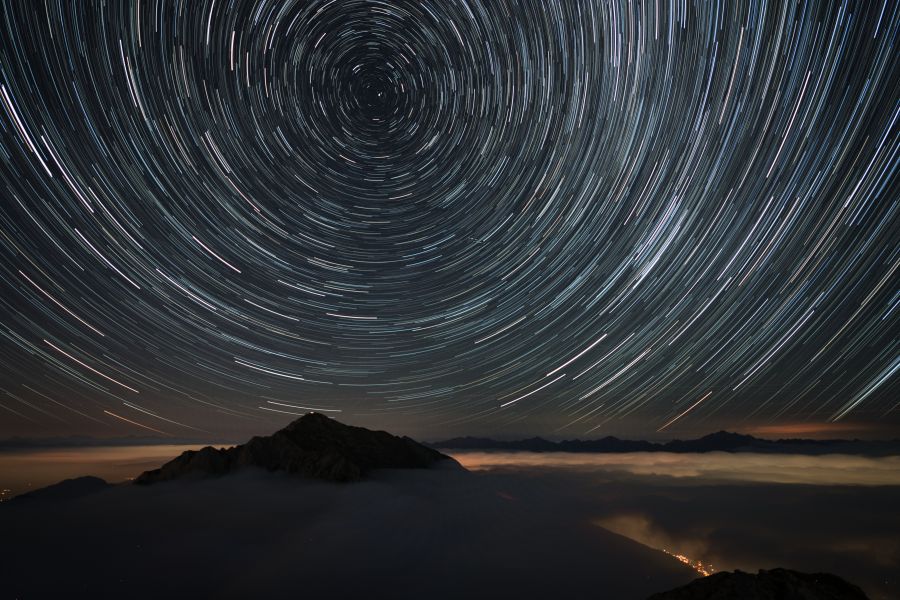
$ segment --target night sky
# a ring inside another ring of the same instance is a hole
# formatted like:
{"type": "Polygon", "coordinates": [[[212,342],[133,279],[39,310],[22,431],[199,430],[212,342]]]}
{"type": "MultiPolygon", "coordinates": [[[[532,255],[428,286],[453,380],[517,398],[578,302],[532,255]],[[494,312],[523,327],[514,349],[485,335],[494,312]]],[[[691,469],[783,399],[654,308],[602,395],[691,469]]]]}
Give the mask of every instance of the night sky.
{"type": "Polygon", "coordinates": [[[347,422],[430,436],[480,432],[585,437],[626,433],[674,437],[685,432],[805,424],[837,431],[844,423],[874,424],[890,434],[900,432],[898,132],[900,4],[893,2],[601,2],[597,0],[407,0],[94,2],[6,0],[0,14],[0,435],[225,436],[244,431],[267,432],[314,407],[347,422]]]}

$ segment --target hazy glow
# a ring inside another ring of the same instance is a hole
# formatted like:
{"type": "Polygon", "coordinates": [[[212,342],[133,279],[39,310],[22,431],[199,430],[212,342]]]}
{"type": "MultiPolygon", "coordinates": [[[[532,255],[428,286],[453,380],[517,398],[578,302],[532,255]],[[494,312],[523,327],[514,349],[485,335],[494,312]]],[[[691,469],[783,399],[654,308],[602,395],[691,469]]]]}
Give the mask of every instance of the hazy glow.
{"type": "Polygon", "coordinates": [[[134,477],[145,470],[155,468],[186,450],[196,450],[202,446],[164,445],[149,445],[143,446],[92,447],[82,448],[61,448],[0,452],[0,489],[9,490],[6,495],[14,495],[55,483],[65,479],[89,475],[100,477],[110,482],[120,482],[134,477]]]}
{"type": "Polygon", "coordinates": [[[650,453],[592,454],[509,452],[454,452],[453,457],[470,470],[488,470],[510,468],[573,468],[596,472],[624,472],[641,476],[657,476],[681,479],[696,479],[708,484],[711,480],[765,483],[784,483],[830,485],[900,485],[900,457],[868,457],[844,455],[809,456],[747,453],[733,454],[718,452],[702,454],[650,453]]]}

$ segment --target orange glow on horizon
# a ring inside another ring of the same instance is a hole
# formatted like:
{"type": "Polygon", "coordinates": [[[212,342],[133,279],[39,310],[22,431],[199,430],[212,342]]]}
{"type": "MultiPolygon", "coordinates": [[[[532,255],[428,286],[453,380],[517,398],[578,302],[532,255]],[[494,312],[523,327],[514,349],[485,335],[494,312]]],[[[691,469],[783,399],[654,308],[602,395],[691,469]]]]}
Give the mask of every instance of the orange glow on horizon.
{"type": "Polygon", "coordinates": [[[752,435],[763,436],[788,437],[806,436],[815,437],[837,437],[876,432],[880,430],[875,424],[844,422],[828,422],[822,423],[808,422],[806,423],[797,423],[759,426],[746,429],[742,432],[752,435]]]}

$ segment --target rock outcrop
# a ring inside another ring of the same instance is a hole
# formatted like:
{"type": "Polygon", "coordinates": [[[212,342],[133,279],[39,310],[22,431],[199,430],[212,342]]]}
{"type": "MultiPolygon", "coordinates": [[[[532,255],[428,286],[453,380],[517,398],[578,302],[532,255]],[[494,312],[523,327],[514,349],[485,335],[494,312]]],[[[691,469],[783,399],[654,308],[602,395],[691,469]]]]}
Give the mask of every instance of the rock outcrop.
{"type": "Polygon", "coordinates": [[[271,471],[279,471],[308,478],[340,482],[359,480],[373,469],[394,469],[427,468],[441,461],[455,461],[442,453],[422,445],[407,437],[397,437],[383,431],[372,431],[364,428],[349,426],[318,413],[309,413],[271,436],[255,437],[244,444],[228,448],[206,447],[198,451],[187,451],[158,469],[144,472],[135,480],[135,484],[149,484],[178,479],[199,479],[224,475],[246,467],[255,467],[271,471]]]}
{"type": "Polygon", "coordinates": [[[670,591],[652,595],[648,600],[867,600],[865,593],[859,588],[834,575],[822,573],[810,574],[780,568],[769,570],[760,570],[756,575],[739,571],[717,573],[710,576],[698,579],[682,587],[670,591]]]}

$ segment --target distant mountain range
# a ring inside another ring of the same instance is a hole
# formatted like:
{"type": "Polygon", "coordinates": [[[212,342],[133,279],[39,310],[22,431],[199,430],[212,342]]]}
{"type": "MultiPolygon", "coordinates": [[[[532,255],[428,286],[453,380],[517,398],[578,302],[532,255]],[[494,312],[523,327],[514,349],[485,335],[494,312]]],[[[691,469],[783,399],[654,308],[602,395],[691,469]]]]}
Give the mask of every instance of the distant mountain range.
{"type": "Polygon", "coordinates": [[[501,441],[488,438],[466,437],[449,439],[429,444],[435,449],[549,452],[594,453],[662,452],[681,453],[702,453],[718,451],[735,453],[746,452],[812,455],[833,454],[845,454],[875,456],[885,456],[900,455],[900,440],[867,441],[863,440],[762,439],[749,435],[721,431],[693,440],[675,440],[663,443],[645,441],[625,440],[610,436],[594,440],[569,440],[554,442],[538,437],[513,441],[501,441]]]}
{"type": "Polygon", "coordinates": [[[205,447],[198,451],[186,451],[160,468],[145,472],[134,481],[143,485],[178,479],[197,479],[228,474],[247,467],[255,467],[270,471],[279,471],[307,478],[335,481],[352,481],[360,479],[373,469],[400,469],[427,468],[440,461],[459,466],[455,460],[407,437],[398,437],[383,431],[375,431],[343,424],[319,413],[308,413],[272,435],[254,437],[244,444],[226,448],[205,447]]]}

